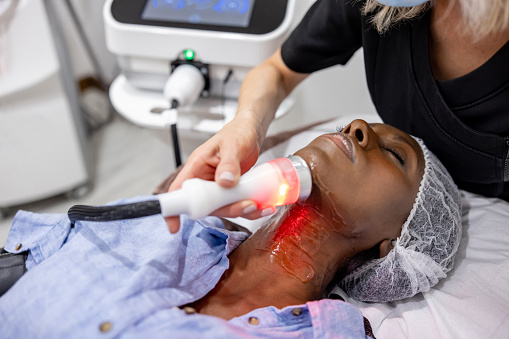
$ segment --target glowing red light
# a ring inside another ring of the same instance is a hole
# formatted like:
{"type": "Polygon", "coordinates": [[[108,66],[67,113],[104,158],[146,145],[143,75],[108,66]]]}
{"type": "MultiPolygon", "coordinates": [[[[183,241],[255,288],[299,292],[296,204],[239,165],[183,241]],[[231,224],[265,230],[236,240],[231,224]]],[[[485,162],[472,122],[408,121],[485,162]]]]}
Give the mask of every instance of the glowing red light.
{"type": "Polygon", "coordinates": [[[275,206],[278,206],[295,203],[298,199],[300,194],[300,184],[297,172],[291,162],[288,158],[279,158],[269,162],[277,169],[280,174],[280,179],[279,194],[276,201],[275,206]]]}

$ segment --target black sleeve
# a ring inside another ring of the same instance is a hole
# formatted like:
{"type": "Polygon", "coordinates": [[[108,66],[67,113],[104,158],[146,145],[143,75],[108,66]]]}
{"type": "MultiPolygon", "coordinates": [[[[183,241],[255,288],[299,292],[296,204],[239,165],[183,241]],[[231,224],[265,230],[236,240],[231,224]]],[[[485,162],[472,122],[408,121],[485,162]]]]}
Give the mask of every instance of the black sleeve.
{"type": "Polygon", "coordinates": [[[362,2],[357,0],[317,0],[311,7],[303,19],[284,43],[281,50],[282,59],[288,67],[294,71],[302,73],[309,73],[335,65],[340,64],[344,65],[362,45],[362,20],[360,9],[362,2]]]}

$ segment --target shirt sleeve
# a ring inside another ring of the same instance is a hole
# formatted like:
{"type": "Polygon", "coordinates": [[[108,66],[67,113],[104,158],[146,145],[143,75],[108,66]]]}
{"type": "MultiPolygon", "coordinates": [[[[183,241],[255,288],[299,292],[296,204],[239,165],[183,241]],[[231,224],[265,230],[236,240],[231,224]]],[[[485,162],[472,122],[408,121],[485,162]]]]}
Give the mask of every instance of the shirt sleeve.
{"type": "Polygon", "coordinates": [[[362,19],[359,1],[345,0],[316,0],[302,20],[282,46],[281,53],[284,62],[291,70],[301,73],[309,73],[335,65],[340,64],[344,65],[362,45],[362,19]]]}

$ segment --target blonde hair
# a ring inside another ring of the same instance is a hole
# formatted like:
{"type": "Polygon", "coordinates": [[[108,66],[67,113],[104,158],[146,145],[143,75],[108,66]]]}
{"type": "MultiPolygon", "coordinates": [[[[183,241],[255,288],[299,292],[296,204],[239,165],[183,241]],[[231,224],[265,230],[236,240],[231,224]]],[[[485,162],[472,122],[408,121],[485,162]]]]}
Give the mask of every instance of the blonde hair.
{"type": "MultiPolygon", "coordinates": [[[[464,29],[478,39],[490,34],[499,32],[509,28],[509,0],[451,0],[451,6],[453,1],[459,1],[462,12],[464,29]]],[[[379,4],[376,0],[366,0],[363,9],[363,15],[372,14],[371,22],[380,34],[385,32],[396,23],[415,18],[421,15],[432,6],[432,2],[428,2],[412,7],[394,7],[379,4]]]]}

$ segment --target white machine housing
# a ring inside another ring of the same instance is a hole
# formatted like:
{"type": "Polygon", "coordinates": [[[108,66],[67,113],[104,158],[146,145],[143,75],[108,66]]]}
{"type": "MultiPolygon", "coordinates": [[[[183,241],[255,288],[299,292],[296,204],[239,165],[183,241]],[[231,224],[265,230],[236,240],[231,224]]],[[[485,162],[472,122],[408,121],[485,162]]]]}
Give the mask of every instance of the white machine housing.
{"type": "MultiPolygon", "coordinates": [[[[169,125],[168,115],[159,114],[169,107],[169,102],[163,95],[163,89],[171,71],[171,62],[179,58],[184,50],[189,49],[194,51],[198,62],[206,64],[208,68],[209,86],[193,106],[179,108],[178,125],[183,137],[193,134],[204,141],[216,132],[236,114],[237,100],[242,80],[251,68],[261,63],[274,53],[300,19],[313,0],[255,0],[255,6],[264,6],[266,14],[271,11],[271,6],[277,6],[284,9],[282,20],[272,30],[262,33],[251,33],[223,30],[216,25],[205,29],[194,28],[192,23],[181,27],[167,27],[163,21],[159,26],[157,21],[146,24],[139,18],[142,4],[148,0],[106,0],[103,13],[107,47],[117,58],[121,73],[113,82],[110,88],[110,98],[115,109],[130,121],[141,126],[162,129],[169,125]],[[131,19],[117,20],[114,13],[115,9],[124,6],[131,19]],[[136,2],[140,3],[136,9],[128,8],[136,2]],[[231,76],[226,84],[225,79],[231,70],[231,76]]],[[[280,108],[275,117],[283,116],[293,106],[293,99],[289,98],[280,108]]],[[[187,4],[194,4],[193,0],[183,0],[187,4]]],[[[231,1],[229,0],[210,1],[212,2],[231,1]]]]}
{"type": "MultiPolygon", "coordinates": [[[[196,29],[189,26],[185,28],[158,26],[120,22],[115,19],[112,13],[112,6],[115,1],[121,6],[122,0],[106,0],[103,13],[105,24],[106,41],[108,49],[118,57],[119,65],[123,73],[133,85],[139,88],[161,90],[170,72],[169,62],[176,59],[186,49],[194,50],[199,61],[210,65],[210,76],[213,82],[216,80],[223,81],[229,69],[233,69],[234,80],[242,80],[248,70],[266,60],[280,45],[289,32],[295,20],[296,0],[271,0],[275,2],[286,2],[286,12],[283,19],[278,27],[271,31],[263,34],[256,34],[196,29]],[[162,75],[158,82],[156,75],[162,75]]],[[[217,87],[211,84],[212,93],[219,94],[217,87]]]]}
{"type": "Polygon", "coordinates": [[[108,50],[119,56],[128,56],[134,58],[146,58],[150,60],[168,61],[168,59],[176,58],[183,49],[192,48],[200,55],[206,63],[219,65],[252,67],[258,65],[273,53],[279,46],[291,28],[296,5],[294,0],[287,0],[286,15],[278,28],[265,34],[250,34],[181,28],[127,24],[116,21],[112,14],[111,7],[113,0],[107,0],[104,7],[105,32],[108,50]]]}

